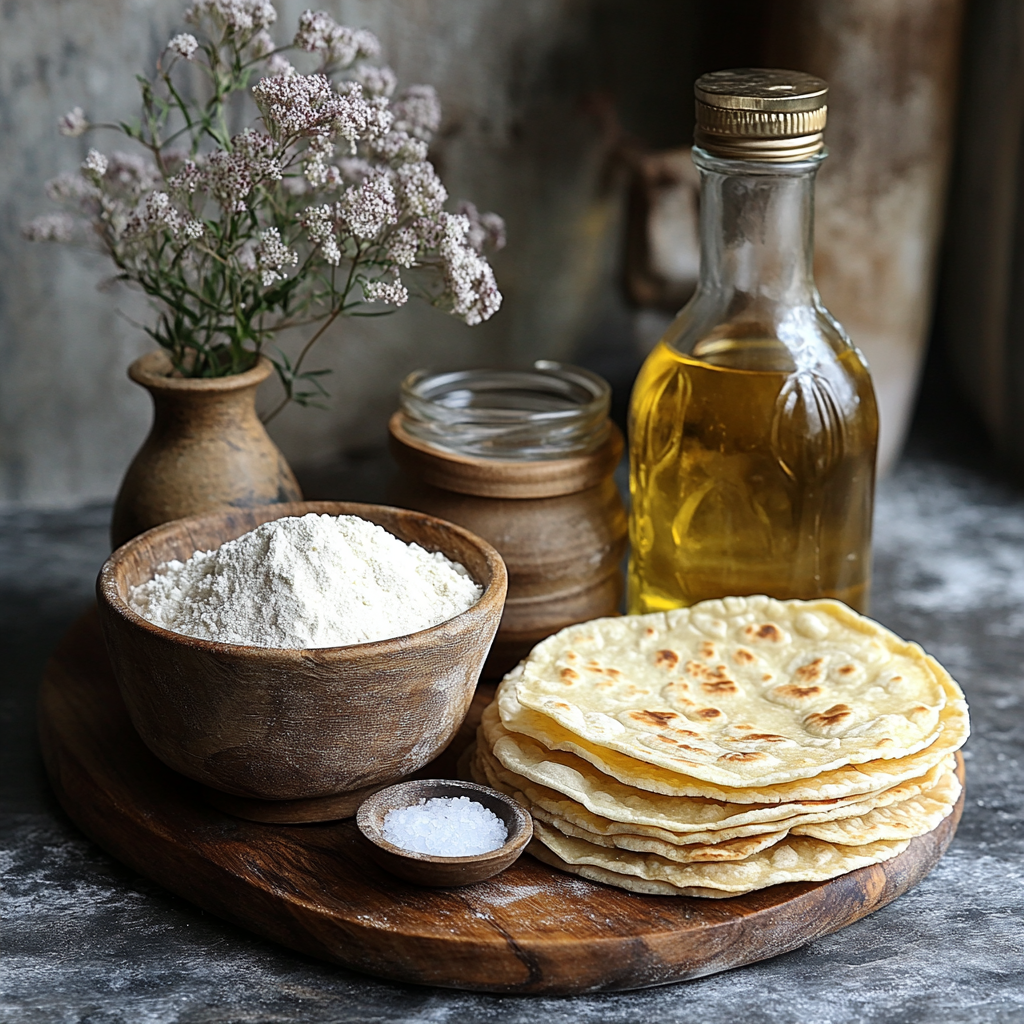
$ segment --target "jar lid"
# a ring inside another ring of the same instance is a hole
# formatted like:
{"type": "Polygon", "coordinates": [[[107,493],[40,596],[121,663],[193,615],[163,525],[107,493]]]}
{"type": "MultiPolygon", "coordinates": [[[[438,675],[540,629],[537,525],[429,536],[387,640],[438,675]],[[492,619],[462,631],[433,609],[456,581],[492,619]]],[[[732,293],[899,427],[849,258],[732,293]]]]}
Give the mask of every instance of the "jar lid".
{"type": "Polygon", "coordinates": [[[828,84],[818,77],[802,72],[777,69],[732,69],[702,75],[695,84],[696,116],[695,143],[717,157],[777,162],[802,160],[821,152],[827,115],[828,84]]]}

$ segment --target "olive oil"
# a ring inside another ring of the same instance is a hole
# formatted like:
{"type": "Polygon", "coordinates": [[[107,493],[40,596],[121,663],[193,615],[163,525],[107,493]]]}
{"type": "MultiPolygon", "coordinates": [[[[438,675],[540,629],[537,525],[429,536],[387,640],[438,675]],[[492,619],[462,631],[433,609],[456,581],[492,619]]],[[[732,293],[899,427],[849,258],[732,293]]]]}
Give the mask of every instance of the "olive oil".
{"type": "Polygon", "coordinates": [[[701,263],[697,290],[646,361],[634,386],[630,415],[631,493],[628,607],[631,613],[662,611],[713,598],[765,594],[782,599],[835,597],[863,612],[868,602],[874,473],[878,426],[875,396],[866,363],[820,300],[813,278],[814,177],[823,160],[828,86],[813,75],[775,69],[737,69],[704,75],[695,83],[696,123],[693,159],[701,177],[700,217],[701,263]]]}
{"type": "Polygon", "coordinates": [[[864,611],[868,593],[877,412],[869,374],[859,354],[850,345],[827,357],[796,367],[790,346],[769,338],[718,338],[696,346],[688,357],[663,340],[646,361],[634,388],[630,417],[631,493],[631,554],[628,604],[630,613],[661,611],[727,595],[767,594],[782,599],[830,596],[864,611]]]}

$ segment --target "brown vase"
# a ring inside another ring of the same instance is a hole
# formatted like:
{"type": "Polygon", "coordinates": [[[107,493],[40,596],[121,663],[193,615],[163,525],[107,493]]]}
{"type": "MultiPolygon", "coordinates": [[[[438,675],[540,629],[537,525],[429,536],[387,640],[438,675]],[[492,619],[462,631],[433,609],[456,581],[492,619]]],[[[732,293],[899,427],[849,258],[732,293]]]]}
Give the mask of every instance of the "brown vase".
{"type": "Polygon", "coordinates": [[[222,509],[251,507],[302,500],[302,495],[292,471],[254,412],[257,387],[272,373],[272,364],[263,356],[252,370],[223,378],[185,378],[172,376],[168,354],[158,350],[136,359],[128,369],[129,378],[149,390],[154,402],[154,419],[150,433],[130,464],[115,502],[110,537],[115,548],[147,529],[185,516],[222,509]]]}

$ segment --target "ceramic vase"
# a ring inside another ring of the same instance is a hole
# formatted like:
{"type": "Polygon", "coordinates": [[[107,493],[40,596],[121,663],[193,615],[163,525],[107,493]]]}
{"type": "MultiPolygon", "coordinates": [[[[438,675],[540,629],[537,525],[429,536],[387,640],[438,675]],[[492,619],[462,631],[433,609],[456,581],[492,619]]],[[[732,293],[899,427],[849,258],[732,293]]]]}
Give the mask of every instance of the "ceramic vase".
{"type": "Polygon", "coordinates": [[[243,508],[302,500],[302,495],[292,471],[255,413],[255,398],[258,387],[273,372],[272,364],[263,356],[251,371],[220,378],[187,378],[172,376],[171,361],[164,351],[153,351],[134,361],[129,368],[129,377],[150,392],[155,407],[151,432],[129,466],[115,502],[110,536],[114,549],[147,529],[185,516],[222,509],[243,508]]]}

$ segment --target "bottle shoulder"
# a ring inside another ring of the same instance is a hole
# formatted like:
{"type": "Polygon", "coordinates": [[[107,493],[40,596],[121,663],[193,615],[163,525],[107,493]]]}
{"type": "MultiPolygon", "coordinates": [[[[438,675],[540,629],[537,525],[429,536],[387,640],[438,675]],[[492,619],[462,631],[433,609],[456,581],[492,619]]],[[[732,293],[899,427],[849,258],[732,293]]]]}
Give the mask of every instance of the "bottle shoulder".
{"type": "Polygon", "coordinates": [[[815,295],[805,303],[784,306],[777,303],[731,301],[726,297],[698,293],[680,312],[664,333],[659,343],[677,355],[740,369],[762,369],[783,372],[807,371],[841,360],[845,363],[861,363],[867,372],[866,361],[841,325],[815,295]]]}

